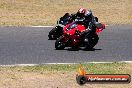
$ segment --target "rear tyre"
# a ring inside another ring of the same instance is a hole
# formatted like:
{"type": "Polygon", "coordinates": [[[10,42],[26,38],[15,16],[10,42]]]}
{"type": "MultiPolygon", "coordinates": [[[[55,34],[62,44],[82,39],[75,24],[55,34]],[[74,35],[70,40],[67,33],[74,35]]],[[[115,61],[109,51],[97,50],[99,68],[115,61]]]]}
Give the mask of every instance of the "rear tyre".
{"type": "Polygon", "coordinates": [[[92,36],[87,36],[84,41],[85,43],[85,50],[92,50],[94,46],[98,43],[99,38],[97,34],[96,34],[92,36]]]}
{"type": "Polygon", "coordinates": [[[66,43],[63,41],[64,37],[62,36],[61,36],[56,40],[55,45],[56,50],[62,50],[66,47],[66,43]]]}

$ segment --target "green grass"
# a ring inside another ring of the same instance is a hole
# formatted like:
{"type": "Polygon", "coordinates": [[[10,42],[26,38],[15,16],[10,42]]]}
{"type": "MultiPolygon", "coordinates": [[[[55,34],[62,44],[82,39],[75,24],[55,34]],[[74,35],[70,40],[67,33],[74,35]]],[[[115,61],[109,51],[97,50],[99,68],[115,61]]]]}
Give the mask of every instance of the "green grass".
{"type": "MultiPolygon", "coordinates": [[[[80,64],[67,64],[69,65],[63,64],[58,64],[54,65],[44,65],[28,66],[18,66],[4,67],[0,67],[0,71],[8,71],[8,70],[12,71],[16,71],[29,72],[67,72],[78,71],[78,69],[80,65],[80,64]]],[[[121,73],[119,74],[124,73],[122,74],[130,73],[130,71],[126,68],[129,67],[128,64],[124,63],[118,63],[114,62],[116,63],[109,63],[97,64],[93,63],[85,64],[81,64],[84,69],[86,70],[86,73],[95,74],[117,74],[121,73]]]]}

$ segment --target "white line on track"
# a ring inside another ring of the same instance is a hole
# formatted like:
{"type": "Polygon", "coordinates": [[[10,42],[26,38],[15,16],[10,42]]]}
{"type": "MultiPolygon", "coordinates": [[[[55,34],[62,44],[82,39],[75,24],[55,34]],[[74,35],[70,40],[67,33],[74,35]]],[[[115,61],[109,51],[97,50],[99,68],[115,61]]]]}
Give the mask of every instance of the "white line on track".
{"type": "Polygon", "coordinates": [[[122,62],[127,63],[132,63],[132,61],[120,61],[122,64],[122,62]]]}
{"type": "MultiPolygon", "coordinates": [[[[4,67],[8,66],[6,67],[10,66],[8,67],[12,66],[10,67],[15,66],[30,66],[43,65],[52,65],[63,64],[67,65],[74,64],[82,64],[82,63],[43,63],[41,64],[19,64],[5,65],[0,65],[0,66],[4,67]]],[[[114,62],[87,62],[83,63],[84,64],[88,64],[91,63],[98,64],[111,63],[116,63],[114,62]]],[[[117,61],[119,62],[115,62],[118,63],[132,63],[132,61],[117,61]]]]}

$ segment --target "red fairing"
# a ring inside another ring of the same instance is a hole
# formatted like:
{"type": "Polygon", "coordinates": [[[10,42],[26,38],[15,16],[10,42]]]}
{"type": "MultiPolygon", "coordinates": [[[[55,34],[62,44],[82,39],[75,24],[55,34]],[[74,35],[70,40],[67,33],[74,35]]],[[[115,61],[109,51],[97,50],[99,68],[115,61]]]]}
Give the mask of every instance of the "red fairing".
{"type": "MultiPolygon", "coordinates": [[[[68,24],[65,26],[64,27],[63,31],[64,30],[63,34],[64,38],[63,42],[64,41],[65,42],[69,39],[73,41],[67,46],[69,46],[71,47],[79,43],[80,41],[80,35],[76,35],[75,32],[77,31],[81,33],[82,32],[86,30],[87,29],[83,26],[85,25],[79,24],[77,24],[73,22],[69,24],[68,24]]],[[[97,34],[100,33],[104,28],[105,30],[105,26],[103,23],[102,26],[98,28],[96,28],[96,32],[97,34]]]]}
{"type": "Polygon", "coordinates": [[[64,27],[64,34],[67,34],[74,35],[75,31],[75,30],[79,30],[81,32],[85,31],[85,27],[82,25],[76,25],[76,27],[71,30],[67,30],[67,29],[69,26],[69,25],[73,24],[72,23],[67,25],[64,27]]]}
{"type": "MultiPolygon", "coordinates": [[[[70,39],[72,40],[72,43],[67,46],[70,46],[71,47],[77,44],[80,40],[77,39],[80,39],[80,35],[77,35],[76,37],[75,32],[77,30],[80,32],[82,32],[86,30],[84,26],[83,25],[75,24],[77,25],[73,28],[68,30],[67,29],[71,24],[72,26],[72,23],[67,25],[64,27],[64,35],[70,35],[70,39]]],[[[67,40],[66,38],[65,41],[67,40]]]]}
{"type": "Polygon", "coordinates": [[[105,24],[102,24],[102,27],[98,28],[96,28],[96,32],[97,34],[100,33],[104,28],[105,30],[105,24]]]}

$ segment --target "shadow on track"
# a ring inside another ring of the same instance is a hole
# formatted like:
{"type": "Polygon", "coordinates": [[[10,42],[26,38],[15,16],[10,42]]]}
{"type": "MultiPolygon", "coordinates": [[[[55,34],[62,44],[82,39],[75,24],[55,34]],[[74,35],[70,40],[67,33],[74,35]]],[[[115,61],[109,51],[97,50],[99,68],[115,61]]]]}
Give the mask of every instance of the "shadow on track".
{"type": "MultiPolygon", "coordinates": [[[[75,49],[69,48],[64,49],[62,50],[73,51],[81,51],[79,50],[86,51],[98,51],[103,49],[98,49],[92,48],[94,49],[85,50],[81,48],[75,49]]],[[[61,51],[60,49],[59,51],[61,51]]],[[[56,50],[56,49],[55,48],[55,50],[56,50]]]]}
{"type": "Polygon", "coordinates": [[[92,51],[101,50],[103,49],[94,49],[96,48],[86,50],[81,48],[77,49],[68,48],[67,50],[70,51],[80,51],[78,50],[87,51],[92,51]]]}

